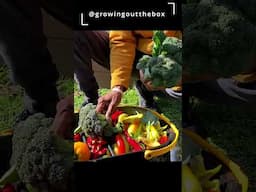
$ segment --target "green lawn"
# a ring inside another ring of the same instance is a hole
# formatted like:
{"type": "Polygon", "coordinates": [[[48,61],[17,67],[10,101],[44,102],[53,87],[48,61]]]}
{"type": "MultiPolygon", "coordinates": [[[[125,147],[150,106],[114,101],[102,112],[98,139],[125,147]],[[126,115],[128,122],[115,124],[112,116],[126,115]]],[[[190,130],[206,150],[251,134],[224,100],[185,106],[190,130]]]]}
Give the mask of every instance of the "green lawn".
{"type": "Polygon", "coordinates": [[[14,117],[20,110],[22,106],[22,99],[20,95],[22,94],[22,90],[16,86],[12,85],[9,78],[8,73],[7,67],[4,65],[0,65],[0,131],[6,129],[10,129],[12,126],[14,117]]]}
{"type": "MultiPolygon", "coordinates": [[[[12,84],[9,77],[7,67],[4,65],[0,65],[0,130],[11,129],[15,118],[17,114],[19,114],[23,109],[23,90],[18,86],[12,84]]],[[[61,98],[73,92],[73,80],[60,78],[58,82],[57,83],[58,90],[61,98]]]]}

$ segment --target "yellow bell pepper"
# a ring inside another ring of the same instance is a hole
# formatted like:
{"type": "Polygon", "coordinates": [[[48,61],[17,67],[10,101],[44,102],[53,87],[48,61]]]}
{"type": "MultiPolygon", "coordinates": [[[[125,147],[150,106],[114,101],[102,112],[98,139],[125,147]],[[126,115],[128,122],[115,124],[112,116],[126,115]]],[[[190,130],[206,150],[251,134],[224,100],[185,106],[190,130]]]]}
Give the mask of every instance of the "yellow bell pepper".
{"type": "Polygon", "coordinates": [[[87,143],[86,143],[79,141],[77,142],[75,142],[74,145],[74,152],[77,157],[78,161],[86,161],[90,159],[90,151],[88,146],[87,143]]]}

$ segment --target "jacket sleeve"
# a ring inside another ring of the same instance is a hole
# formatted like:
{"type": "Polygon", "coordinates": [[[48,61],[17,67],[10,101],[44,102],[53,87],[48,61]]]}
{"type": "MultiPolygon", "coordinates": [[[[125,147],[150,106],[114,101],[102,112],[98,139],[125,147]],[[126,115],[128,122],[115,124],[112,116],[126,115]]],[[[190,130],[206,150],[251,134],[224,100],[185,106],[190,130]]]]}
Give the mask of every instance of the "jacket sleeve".
{"type": "Polygon", "coordinates": [[[131,78],[131,74],[135,57],[136,47],[136,39],[132,31],[110,31],[109,35],[110,41],[110,60],[111,82],[111,87],[113,87],[117,85],[121,85],[127,88],[129,87],[130,80],[131,78]]]}

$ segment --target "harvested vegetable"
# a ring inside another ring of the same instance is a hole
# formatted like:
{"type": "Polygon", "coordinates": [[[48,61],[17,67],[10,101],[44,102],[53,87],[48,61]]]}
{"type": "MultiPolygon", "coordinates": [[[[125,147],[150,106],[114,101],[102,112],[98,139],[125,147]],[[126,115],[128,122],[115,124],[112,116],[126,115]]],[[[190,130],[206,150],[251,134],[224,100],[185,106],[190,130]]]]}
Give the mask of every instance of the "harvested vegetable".
{"type": "Polygon", "coordinates": [[[116,110],[111,116],[111,120],[113,125],[115,126],[117,124],[119,116],[123,113],[122,111],[118,110],[116,110]]]}
{"type": "MultiPolygon", "coordinates": [[[[95,106],[90,105],[80,111],[79,118],[87,118],[88,123],[83,119],[79,120],[79,124],[78,128],[74,131],[74,140],[77,141],[83,142],[87,144],[90,152],[90,160],[126,154],[130,152],[137,152],[154,147],[155,147],[168,142],[170,133],[165,130],[168,129],[168,125],[161,125],[160,121],[156,115],[152,112],[148,111],[144,112],[139,111],[134,111],[126,112],[119,109],[113,113],[111,117],[112,123],[107,122],[108,124],[104,123],[106,127],[111,124],[112,128],[112,134],[104,134],[100,134],[94,130],[97,123],[89,121],[94,121],[95,119],[88,118],[92,113],[98,117],[97,121],[101,120],[101,121],[105,122],[106,121],[105,116],[100,114],[96,114],[95,110],[95,106]],[[81,130],[81,125],[88,126],[81,130]],[[89,128],[93,133],[88,131],[89,128]],[[113,131],[114,129],[119,131],[113,131]]],[[[105,126],[100,129],[104,130],[105,126]]]]}
{"type": "Polygon", "coordinates": [[[77,160],[80,161],[86,161],[90,159],[90,151],[88,146],[87,143],[83,142],[78,142],[80,141],[74,143],[74,152],[77,157],[77,160]]]}
{"type": "Polygon", "coordinates": [[[129,144],[127,142],[126,137],[125,139],[124,135],[120,134],[117,134],[115,138],[115,140],[116,144],[115,142],[113,149],[114,147],[114,151],[115,155],[119,155],[124,154],[129,152],[129,144]]]}
{"type": "Polygon", "coordinates": [[[83,132],[86,136],[101,136],[110,137],[113,135],[122,131],[122,129],[118,127],[114,127],[110,122],[108,122],[103,114],[100,114],[96,112],[96,105],[93,105],[91,102],[80,109],[79,116],[79,121],[78,126],[74,132],[75,133],[83,132]]]}
{"type": "Polygon", "coordinates": [[[182,41],[174,37],[166,37],[163,31],[154,31],[153,40],[154,44],[152,54],[152,56],[146,55],[142,56],[138,63],[136,67],[137,69],[142,70],[144,77],[144,81],[152,81],[152,85],[155,87],[172,87],[178,84],[178,81],[180,81],[182,72],[182,41]]]}
{"type": "Polygon", "coordinates": [[[199,1],[183,5],[182,9],[183,29],[183,37],[184,41],[183,46],[183,68],[188,77],[202,77],[202,74],[207,74],[216,77],[228,77],[250,71],[255,67],[256,40],[255,36],[256,32],[255,22],[254,24],[247,15],[247,13],[254,13],[250,16],[255,15],[255,3],[255,1],[249,0],[199,0],[199,1]],[[238,9],[243,9],[242,12],[238,9]]]}
{"type": "Polygon", "coordinates": [[[96,159],[103,156],[104,154],[105,156],[108,150],[107,149],[107,142],[101,137],[87,137],[86,141],[89,147],[91,154],[91,159],[96,159]]]}
{"type": "Polygon", "coordinates": [[[192,171],[198,179],[204,191],[214,190],[215,191],[220,191],[220,183],[219,179],[212,179],[215,175],[219,173],[222,168],[222,166],[221,164],[217,166],[214,168],[208,170],[205,168],[204,161],[202,155],[195,155],[190,161],[190,167],[192,171]]]}
{"type": "Polygon", "coordinates": [[[128,142],[128,144],[132,147],[132,151],[135,152],[143,150],[143,148],[141,144],[140,144],[135,140],[131,137],[130,136],[128,132],[126,131],[124,131],[124,133],[128,142]]]}
{"type": "Polygon", "coordinates": [[[203,192],[203,190],[200,183],[198,179],[193,173],[191,169],[188,165],[184,164],[182,166],[182,192],[203,192]]]}

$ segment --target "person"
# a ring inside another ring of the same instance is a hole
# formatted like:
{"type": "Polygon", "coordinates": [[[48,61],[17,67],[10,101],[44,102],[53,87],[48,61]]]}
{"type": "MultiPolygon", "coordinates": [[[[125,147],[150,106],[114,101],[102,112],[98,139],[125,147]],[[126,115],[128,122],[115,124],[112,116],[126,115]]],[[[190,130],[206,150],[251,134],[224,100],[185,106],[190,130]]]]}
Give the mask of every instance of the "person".
{"type": "Polygon", "coordinates": [[[14,1],[4,0],[0,0],[0,22],[1,26],[0,35],[0,56],[8,66],[11,72],[11,77],[14,82],[24,87],[25,95],[24,109],[15,121],[23,120],[31,114],[38,112],[42,112],[49,116],[54,116],[56,113],[56,105],[59,100],[59,96],[56,86],[56,82],[59,76],[58,72],[55,65],[52,60],[51,55],[47,47],[47,40],[44,34],[41,8],[42,7],[69,27],[72,25],[72,16],[71,1],[64,0],[60,5],[57,1],[42,0],[38,1],[34,0],[18,0],[14,1]]]}
{"type": "MultiPolygon", "coordinates": [[[[153,41],[152,42],[153,31],[122,31],[117,30],[113,31],[76,31],[74,37],[74,52],[76,60],[75,65],[75,75],[81,89],[85,94],[89,102],[97,104],[97,111],[101,113],[106,113],[106,117],[109,118],[115,108],[121,101],[122,95],[129,87],[132,75],[136,71],[134,66],[143,54],[151,55],[152,51],[153,41]],[[99,87],[93,73],[92,63],[93,61],[110,70],[111,74],[111,81],[110,83],[111,91],[105,95],[99,98],[98,91],[99,87]]],[[[156,109],[156,105],[153,98],[153,92],[158,90],[158,88],[153,88],[150,83],[141,79],[136,82],[136,87],[140,96],[144,102],[143,106],[150,108],[156,109]]],[[[178,38],[182,38],[181,31],[164,31],[167,36],[173,36],[178,38]]]]}

